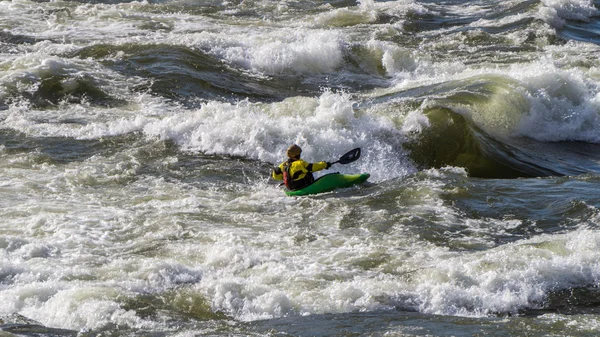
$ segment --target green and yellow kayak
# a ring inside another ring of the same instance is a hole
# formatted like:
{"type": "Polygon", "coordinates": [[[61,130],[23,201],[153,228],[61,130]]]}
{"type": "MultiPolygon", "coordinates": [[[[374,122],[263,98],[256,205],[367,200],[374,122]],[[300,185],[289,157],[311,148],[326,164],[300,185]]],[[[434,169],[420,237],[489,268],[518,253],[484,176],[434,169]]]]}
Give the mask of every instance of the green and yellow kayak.
{"type": "Polygon", "coordinates": [[[290,191],[291,190],[283,189],[288,196],[300,196],[321,193],[331,191],[337,188],[345,188],[362,183],[367,180],[371,175],[367,173],[357,174],[349,174],[331,173],[318,178],[314,183],[302,189],[290,191]]]}

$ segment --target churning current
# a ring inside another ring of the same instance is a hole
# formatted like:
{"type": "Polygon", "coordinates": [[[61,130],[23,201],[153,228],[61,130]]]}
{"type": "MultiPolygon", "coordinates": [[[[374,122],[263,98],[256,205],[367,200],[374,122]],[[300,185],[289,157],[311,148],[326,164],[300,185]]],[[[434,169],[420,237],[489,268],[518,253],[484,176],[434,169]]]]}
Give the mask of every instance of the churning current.
{"type": "Polygon", "coordinates": [[[266,0],[56,1],[0,0],[0,331],[13,336],[596,336],[600,323],[600,2],[587,0],[459,1],[276,1],[266,0]],[[361,147],[361,159],[316,173],[370,173],[367,183],[307,197],[287,197],[269,174],[291,144],[301,145],[303,160],[332,162],[351,149],[361,147]]]}

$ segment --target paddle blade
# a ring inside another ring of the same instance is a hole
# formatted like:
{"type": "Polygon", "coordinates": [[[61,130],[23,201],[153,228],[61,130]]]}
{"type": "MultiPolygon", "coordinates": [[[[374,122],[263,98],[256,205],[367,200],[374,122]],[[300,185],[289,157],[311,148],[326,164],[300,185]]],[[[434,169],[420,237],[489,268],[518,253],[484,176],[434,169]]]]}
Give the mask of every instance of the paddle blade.
{"type": "Polygon", "coordinates": [[[337,162],[341,163],[342,164],[347,164],[355,161],[360,158],[361,153],[361,149],[360,148],[356,148],[352,150],[343,155],[337,162]]]}

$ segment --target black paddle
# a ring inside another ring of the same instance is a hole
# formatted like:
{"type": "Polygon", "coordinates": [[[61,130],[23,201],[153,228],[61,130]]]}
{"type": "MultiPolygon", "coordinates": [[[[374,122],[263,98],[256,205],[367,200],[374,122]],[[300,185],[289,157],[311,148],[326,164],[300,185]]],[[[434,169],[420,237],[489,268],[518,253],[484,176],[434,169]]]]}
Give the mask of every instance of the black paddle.
{"type": "Polygon", "coordinates": [[[339,160],[331,163],[332,165],[337,163],[344,164],[348,164],[355,161],[360,158],[361,153],[361,149],[360,148],[356,148],[352,150],[341,156],[339,160]]]}

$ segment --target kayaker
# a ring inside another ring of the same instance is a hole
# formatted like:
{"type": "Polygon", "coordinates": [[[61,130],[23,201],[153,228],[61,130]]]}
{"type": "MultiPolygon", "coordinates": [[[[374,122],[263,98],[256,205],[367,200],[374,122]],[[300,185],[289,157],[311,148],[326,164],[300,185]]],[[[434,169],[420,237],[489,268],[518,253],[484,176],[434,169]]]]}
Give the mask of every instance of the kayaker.
{"type": "Polygon", "coordinates": [[[272,177],[276,180],[283,180],[288,190],[296,190],[301,189],[313,183],[314,181],[314,177],[312,173],[318,171],[331,167],[331,162],[321,162],[309,163],[301,159],[300,159],[302,150],[298,145],[294,144],[287,149],[286,153],[289,159],[278,166],[273,168],[272,177]]]}

